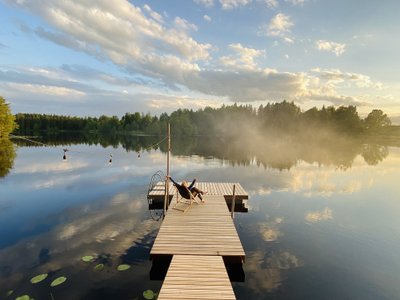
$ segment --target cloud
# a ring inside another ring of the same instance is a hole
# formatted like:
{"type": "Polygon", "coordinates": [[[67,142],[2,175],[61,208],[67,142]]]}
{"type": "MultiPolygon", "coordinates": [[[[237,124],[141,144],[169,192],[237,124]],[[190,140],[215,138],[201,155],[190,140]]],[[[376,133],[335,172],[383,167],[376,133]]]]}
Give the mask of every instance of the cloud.
{"type": "Polygon", "coordinates": [[[100,205],[85,204],[75,209],[68,209],[57,215],[51,216],[58,219],[59,225],[28,240],[22,240],[12,246],[0,249],[0,255],[2,262],[12,262],[13,268],[13,275],[6,280],[0,278],[0,285],[12,282],[16,284],[25,273],[27,268],[35,268],[35,272],[40,273],[40,269],[53,270],[70,267],[80,260],[83,255],[87,255],[88,251],[94,255],[105,253],[110,254],[110,261],[117,263],[122,255],[137,242],[139,243],[157,229],[158,223],[148,219],[144,220],[139,216],[143,213],[143,202],[140,197],[122,193],[114,196],[109,203],[104,206],[100,205]],[[45,245],[51,245],[50,254],[52,258],[38,267],[38,254],[45,245]],[[24,256],[23,260],[19,259],[24,256]]]}
{"type": "Polygon", "coordinates": [[[258,67],[254,60],[256,58],[265,55],[265,50],[258,50],[256,49],[243,47],[240,43],[235,44],[229,44],[229,48],[237,54],[230,56],[224,56],[220,58],[220,61],[225,67],[237,69],[254,70],[258,67]]]}
{"type": "Polygon", "coordinates": [[[194,0],[195,3],[203,5],[206,7],[212,7],[214,4],[214,0],[194,0]]]}
{"type": "Polygon", "coordinates": [[[307,1],[305,0],[286,0],[284,1],[290,3],[295,6],[300,6],[305,5],[303,4],[307,1]]]}
{"type": "Polygon", "coordinates": [[[305,215],[305,219],[307,222],[314,223],[325,221],[327,221],[333,219],[333,212],[330,208],[326,207],[324,210],[320,211],[318,211],[310,212],[305,215]]]}
{"type": "Polygon", "coordinates": [[[323,40],[319,40],[315,42],[315,44],[317,49],[323,51],[331,52],[338,56],[342,55],[345,51],[346,44],[342,44],[330,41],[323,40]]]}
{"type": "Polygon", "coordinates": [[[205,21],[210,22],[212,21],[211,17],[207,15],[204,15],[203,18],[205,21]]]}
{"type": "Polygon", "coordinates": [[[279,5],[277,0],[257,0],[257,2],[261,2],[266,4],[268,6],[266,7],[273,8],[277,8],[278,6],[279,5]]]}
{"type": "Polygon", "coordinates": [[[264,241],[269,242],[277,241],[279,237],[283,236],[283,233],[279,230],[278,225],[279,225],[283,222],[283,218],[276,218],[275,220],[271,221],[263,222],[258,224],[259,230],[260,233],[264,241]]]}
{"type": "Polygon", "coordinates": [[[225,96],[234,101],[241,101],[245,102],[263,100],[272,100],[291,99],[301,90],[304,79],[304,74],[285,72],[278,72],[274,70],[266,69],[258,69],[256,70],[243,70],[240,72],[233,71],[206,70],[190,73],[185,79],[186,86],[193,90],[196,90],[203,93],[218,96],[225,96]]]}
{"type": "Polygon", "coordinates": [[[152,10],[149,5],[145,4],[143,7],[143,8],[151,17],[152,18],[159,23],[164,23],[164,20],[162,16],[158,13],[152,10]]]}
{"type": "Polygon", "coordinates": [[[250,3],[251,3],[252,0],[219,0],[220,3],[222,7],[222,9],[227,10],[236,8],[241,6],[245,6],[250,3]]]}
{"type": "Polygon", "coordinates": [[[40,16],[54,28],[55,32],[42,29],[36,30],[37,34],[59,44],[100,57],[107,58],[118,64],[128,64],[135,68],[140,69],[142,65],[135,63],[141,61],[145,62],[154,60],[163,61],[162,59],[156,59],[164,56],[166,52],[177,60],[188,61],[207,60],[209,56],[209,45],[198,43],[186,34],[184,30],[161,25],[162,18],[148,6],[144,6],[144,11],[129,2],[122,0],[115,0],[112,5],[103,1],[73,2],[55,2],[48,0],[43,1],[36,0],[27,2],[8,2],[25,9],[40,16]],[[145,13],[149,14],[148,18],[145,13]]]}
{"type": "MultiPolygon", "coordinates": [[[[149,105],[143,101],[151,97],[150,107],[165,107],[165,99],[171,99],[171,104],[177,104],[184,99],[200,99],[202,103],[207,103],[206,98],[213,104],[216,97],[239,102],[294,100],[300,103],[311,100],[329,101],[335,104],[351,104],[362,103],[357,95],[344,95],[337,88],[343,88],[345,84],[352,84],[359,88],[363,88],[362,83],[372,88],[373,82],[360,74],[344,77],[342,82],[327,79],[328,74],[327,70],[306,72],[286,72],[260,67],[257,60],[265,56],[265,50],[255,49],[239,43],[229,45],[232,54],[218,56],[218,50],[210,44],[198,42],[188,33],[197,30],[197,26],[180,17],[171,20],[163,17],[149,6],[138,7],[125,0],[115,0],[112,5],[105,1],[87,1],[81,2],[38,0],[16,2],[7,0],[9,4],[26,10],[41,17],[50,27],[38,27],[30,29],[32,34],[68,48],[88,54],[103,62],[113,62],[126,76],[111,75],[97,70],[75,66],[63,66],[59,69],[47,69],[56,75],[51,76],[44,73],[12,68],[0,69],[0,91],[5,91],[25,106],[41,102],[50,105],[55,109],[55,103],[66,102],[68,97],[82,103],[82,108],[91,108],[94,114],[100,111],[102,104],[102,114],[110,108],[116,114],[121,114],[134,104],[136,108],[148,111],[149,105]],[[29,103],[26,93],[22,94],[26,87],[34,96],[29,103]],[[156,100],[163,94],[169,95],[160,102],[156,100]],[[188,92],[195,96],[187,97],[188,92]]],[[[277,37],[292,44],[291,29],[294,25],[289,16],[278,12],[263,29],[263,35],[277,37]]],[[[249,0],[235,1],[220,1],[226,9],[249,4],[249,0]]],[[[197,1],[197,3],[212,5],[214,1],[197,1]]]]}
{"type": "Polygon", "coordinates": [[[361,88],[370,87],[378,89],[383,89],[383,84],[379,82],[373,82],[369,76],[360,73],[348,72],[343,72],[338,69],[325,69],[315,68],[310,71],[318,74],[321,79],[325,80],[329,84],[335,84],[344,83],[348,85],[354,83],[356,86],[361,88]]]}
{"type": "Polygon", "coordinates": [[[270,268],[278,269],[282,270],[286,270],[299,267],[303,264],[296,256],[287,251],[282,251],[284,252],[275,253],[274,254],[267,258],[267,263],[270,268]]]}
{"type": "Polygon", "coordinates": [[[250,276],[246,277],[246,285],[257,295],[257,299],[262,299],[265,295],[265,291],[272,291],[278,288],[283,283],[286,276],[286,272],[291,269],[297,268],[302,266],[303,262],[293,254],[288,251],[270,252],[270,254],[266,256],[265,251],[258,250],[247,254],[246,260],[246,269],[248,274],[258,274],[255,276],[250,276]]]}
{"type": "Polygon", "coordinates": [[[291,20],[289,16],[282,13],[279,13],[273,17],[270,21],[269,24],[261,24],[259,34],[264,35],[272,37],[278,37],[282,39],[284,41],[288,43],[293,43],[294,41],[293,37],[290,36],[291,28],[294,24],[291,20]]]}
{"type": "Polygon", "coordinates": [[[182,18],[178,17],[177,16],[174,20],[175,25],[180,29],[186,31],[192,30],[197,31],[198,29],[198,27],[196,25],[192,24],[186,20],[182,18]]]}

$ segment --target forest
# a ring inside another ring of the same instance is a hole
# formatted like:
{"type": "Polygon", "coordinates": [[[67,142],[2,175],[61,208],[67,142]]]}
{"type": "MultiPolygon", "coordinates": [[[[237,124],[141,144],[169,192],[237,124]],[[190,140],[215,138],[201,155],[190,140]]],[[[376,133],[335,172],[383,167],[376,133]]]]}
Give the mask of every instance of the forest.
{"type": "Polygon", "coordinates": [[[120,118],[116,116],[82,117],[24,113],[19,113],[14,116],[18,127],[13,133],[19,135],[39,135],[75,131],[105,135],[114,134],[124,134],[165,135],[167,123],[171,124],[173,136],[213,136],[230,138],[253,135],[262,135],[271,134],[275,136],[281,135],[308,136],[323,136],[328,132],[334,132],[349,136],[356,136],[368,134],[379,134],[391,132],[398,132],[398,126],[391,126],[391,119],[381,110],[376,109],[372,111],[363,120],[359,115],[355,106],[349,106],[313,108],[303,111],[292,102],[283,101],[278,103],[269,103],[256,108],[250,105],[239,105],[235,104],[218,108],[207,107],[196,111],[185,109],[179,109],[169,114],[163,113],[159,116],[154,116],[137,112],[127,113],[120,118]]]}

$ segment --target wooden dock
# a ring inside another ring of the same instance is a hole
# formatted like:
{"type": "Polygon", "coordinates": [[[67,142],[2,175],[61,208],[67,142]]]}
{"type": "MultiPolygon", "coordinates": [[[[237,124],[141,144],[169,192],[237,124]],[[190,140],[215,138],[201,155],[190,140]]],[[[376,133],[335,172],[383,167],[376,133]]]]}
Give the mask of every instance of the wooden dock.
{"type": "MultiPolygon", "coordinates": [[[[226,198],[232,197],[232,191],[233,183],[197,183],[195,186],[208,192],[204,197],[205,203],[195,203],[185,212],[172,209],[176,202],[176,195],[175,188],[170,189],[170,194],[174,197],[150,252],[151,259],[173,257],[158,299],[235,299],[233,291],[226,270],[224,263],[243,263],[245,259],[245,253],[233,222],[226,202],[226,198]]],[[[149,192],[149,196],[158,197],[164,196],[164,188],[156,184],[154,190],[149,192]]],[[[240,184],[236,183],[236,190],[242,199],[248,199],[247,194],[240,184]]]]}
{"type": "MultiPolygon", "coordinates": [[[[233,185],[236,185],[235,198],[237,202],[248,199],[248,194],[239,183],[225,183],[203,182],[196,182],[195,186],[201,190],[207,191],[207,195],[218,195],[223,197],[228,200],[232,199],[233,193],[233,185]]],[[[164,200],[165,191],[164,182],[157,182],[153,188],[148,192],[148,197],[154,200],[164,200]]],[[[172,183],[170,183],[169,190],[169,195],[172,197],[176,195],[176,190],[172,183]]]]}
{"type": "Polygon", "coordinates": [[[180,255],[174,255],[171,262],[169,269],[158,298],[160,300],[191,299],[236,299],[224,265],[223,259],[219,256],[202,256],[180,255]]]}

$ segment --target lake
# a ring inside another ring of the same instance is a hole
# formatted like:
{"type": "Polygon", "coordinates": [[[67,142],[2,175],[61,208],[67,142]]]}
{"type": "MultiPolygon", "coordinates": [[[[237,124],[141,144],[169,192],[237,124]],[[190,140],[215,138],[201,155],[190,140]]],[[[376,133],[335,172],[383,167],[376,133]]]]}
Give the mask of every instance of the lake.
{"type": "MultiPolygon", "coordinates": [[[[248,213],[236,213],[234,221],[246,253],[246,261],[243,267],[245,277],[244,282],[232,282],[237,299],[400,299],[400,200],[400,148],[373,144],[347,142],[318,146],[311,143],[303,145],[269,141],[257,146],[231,143],[222,139],[200,139],[180,140],[172,140],[171,175],[178,180],[197,178],[198,181],[239,182],[249,194],[248,213]]],[[[145,290],[159,291],[163,281],[150,279],[152,263],[149,259],[150,249],[161,224],[160,211],[149,211],[146,196],[151,176],[159,170],[165,171],[166,160],[165,145],[157,146],[157,138],[141,137],[120,141],[88,143],[80,141],[44,140],[49,147],[26,143],[10,146],[16,155],[11,162],[4,163],[0,187],[0,298],[12,299],[25,294],[35,299],[142,299],[145,290]],[[40,283],[32,284],[30,278],[48,272],[48,277],[40,283]],[[68,279],[62,284],[51,288],[50,283],[61,275],[68,279]],[[84,262],[81,257],[92,255],[95,261],[84,262]],[[131,267],[124,271],[116,270],[122,263],[131,267]],[[101,271],[93,268],[101,263],[105,266],[101,271]],[[63,148],[68,149],[65,161],[63,148]],[[11,289],[12,295],[5,297],[11,289]]]]}

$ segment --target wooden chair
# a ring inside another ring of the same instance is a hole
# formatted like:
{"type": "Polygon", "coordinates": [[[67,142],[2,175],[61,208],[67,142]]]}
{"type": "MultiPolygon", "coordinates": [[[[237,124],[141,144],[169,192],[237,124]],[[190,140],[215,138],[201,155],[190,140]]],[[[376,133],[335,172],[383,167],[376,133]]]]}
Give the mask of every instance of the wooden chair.
{"type": "Polygon", "coordinates": [[[196,200],[193,195],[187,187],[179,186],[175,185],[176,191],[176,196],[177,202],[174,206],[173,209],[180,210],[178,211],[186,212],[191,206],[193,202],[199,203],[196,200]]]}

